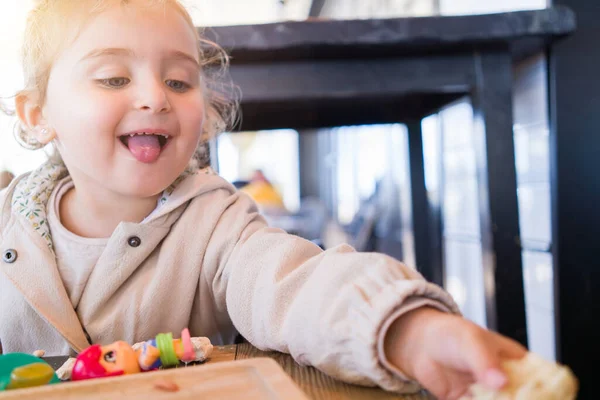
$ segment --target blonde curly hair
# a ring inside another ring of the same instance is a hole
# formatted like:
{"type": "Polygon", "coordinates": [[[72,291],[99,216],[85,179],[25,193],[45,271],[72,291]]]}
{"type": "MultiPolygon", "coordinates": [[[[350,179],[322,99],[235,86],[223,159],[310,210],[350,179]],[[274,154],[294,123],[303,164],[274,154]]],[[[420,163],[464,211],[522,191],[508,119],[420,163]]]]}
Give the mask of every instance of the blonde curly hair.
{"type": "MultiPolygon", "coordinates": [[[[115,5],[126,6],[131,5],[134,0],[37,0],[27,19],[22,52],[22,63],[25,80],[25,88],[17,93],[16,97],[35,94],[40,104],[45,103],[47,87],[52,66],[62,50],[71,43],[67,39],[74,40],[88,21],[108,8],[115,5]]],[[[198,41],[198,50],[202,67],[201,71],[207,107],[203,130],[200,143],[192,160],[196,164],[203,166],[208,163],[207,141],[235,124],[237,107],[239,94],[228,78],[229,59],[225,51],[215,43],[203,38],[199,31],[195,26],[189,13],[179,0],[145,0],[145,6],[171,6],[182,15],[195,33],[198,41]]],[[[28,128],[19,121],[15,127],[15,137],[22,146],[33,150],[43,148],[43,144],[37,141],[28,128]]],[[[56,150],[54,157],[60,159],[60,156],[56,150]]]]}

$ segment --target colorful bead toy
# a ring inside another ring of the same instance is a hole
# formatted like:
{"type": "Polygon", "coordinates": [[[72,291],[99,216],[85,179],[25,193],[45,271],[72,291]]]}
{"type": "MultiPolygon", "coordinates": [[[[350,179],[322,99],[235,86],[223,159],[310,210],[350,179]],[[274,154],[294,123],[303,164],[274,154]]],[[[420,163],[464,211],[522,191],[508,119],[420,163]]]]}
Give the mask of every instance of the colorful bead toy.
{"type": "Polygon", "coordinates": [[[160,334],[154,339],[132,346],[122,341],[116,342],[107,346],[93,345],[79,354],[73,366],[71,377],[73,381],[130,374],[154,370],[164,367],[173,367],[178,365],[182,362],[186,363],[205,360],[213,349],[207,338],[191,338],[188,329],[184,329],[180,339],[173,339],[172,334],[160,334]]]}

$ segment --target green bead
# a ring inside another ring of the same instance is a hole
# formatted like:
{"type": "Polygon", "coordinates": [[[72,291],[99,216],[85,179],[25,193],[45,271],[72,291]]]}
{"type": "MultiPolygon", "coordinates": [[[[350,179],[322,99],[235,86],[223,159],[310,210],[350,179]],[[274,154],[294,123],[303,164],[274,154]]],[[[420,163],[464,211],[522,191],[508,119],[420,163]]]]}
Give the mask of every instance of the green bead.
{"type": "Polygon", "coordinates": [[[166,334],[158,334],[156,338],[156,342],[158,349],[160,353],[160,357],[162,365],[166,367],[170,367],[179,365],[179,359],[177,358],[173,344],[173,338],[171,332],[166,334]]]}

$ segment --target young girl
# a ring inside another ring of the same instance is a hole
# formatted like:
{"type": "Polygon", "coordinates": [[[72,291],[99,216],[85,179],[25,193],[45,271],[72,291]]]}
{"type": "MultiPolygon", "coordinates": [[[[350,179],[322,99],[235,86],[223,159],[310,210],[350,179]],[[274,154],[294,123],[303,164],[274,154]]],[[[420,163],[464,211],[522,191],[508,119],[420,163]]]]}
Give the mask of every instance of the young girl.
{"type": "Polygon", "coordinates": [[[0,196],[0,340],[4,352],[30,352],[42,348],[50,355],[64,355],[84,349],[92,343],[105,344],[115,341],[140,342],[166,331],[177,332],[188,326],[194,336],[207,336],[216,344],[231,343],[238,332],[256,347],[290,353],[299,364],[310,364],[338,379],[403,392],[415,392],[423,386],[442,399],[458,399],[475,380],[493,389],[504,386],[506,379],[498,367],[504,358],[521,358],[526,350],[510,340],[478,327],[459,316],[456,305],[445,291],[423,280],[418,273],[386,255],[357,253],[347,245],[325,251],[305,240],[267,226],[251,200],[199,162],[196,149],[224,128],[228,109],[209,78],[206,54],[190,17],[177,0],[38,0],[28,19],[24,52],[25,89],[15,97],[21,128],[18,135],[27,147],[36,148],[52,143],[58,156],[36,170],[15,180],[0,196]]]}

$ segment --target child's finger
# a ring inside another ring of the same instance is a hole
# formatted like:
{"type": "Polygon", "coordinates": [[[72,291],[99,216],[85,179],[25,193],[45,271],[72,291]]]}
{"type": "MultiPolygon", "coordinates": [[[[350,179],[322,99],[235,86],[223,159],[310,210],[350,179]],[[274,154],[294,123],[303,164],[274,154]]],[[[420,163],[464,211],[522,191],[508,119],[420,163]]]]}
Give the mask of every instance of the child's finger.
{"type": "Polygon", "coordinates": [[[470,344],[469,356],[469,367],[477,382],[478,382],[491,389],[499,389],[505,385],[507,381],[507,379],[500,367],[500,358],[496,347],[480,341],[476,341],[470,344]]]}
{"type": "Polygon", "coordinates": [[[477,380],[487,387],[491,389],[498,390],[502,388],[507,382],[507,378],[505,374],[499,369],[493,368],[495,369],[490,369],[486,371],[483,375],[482,379],[477,380]]]}
{"type": "Polygon", "coordinates": [[[498,334],[498,347],[500,355],[504,358],[513,359],[520,359],[524,357],[527,353],[527,349],[520,344],[512,340],[498,334]]]}

